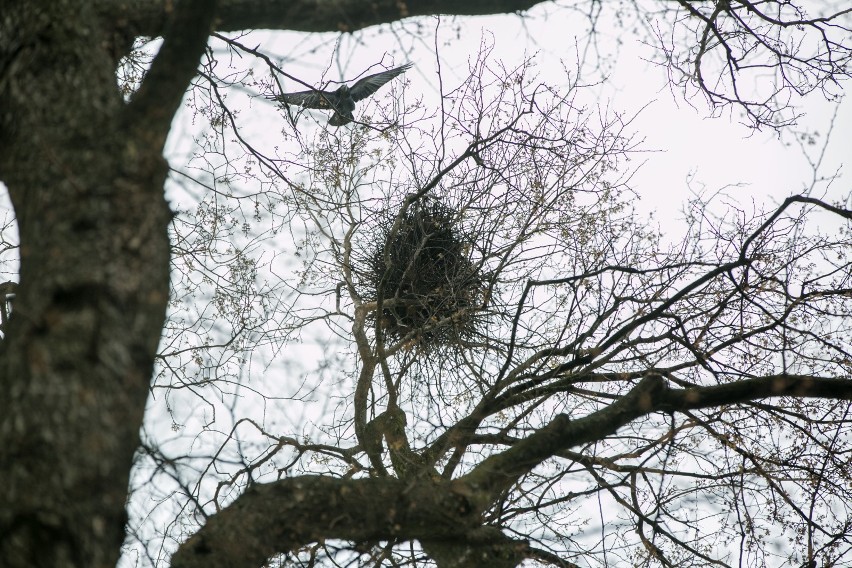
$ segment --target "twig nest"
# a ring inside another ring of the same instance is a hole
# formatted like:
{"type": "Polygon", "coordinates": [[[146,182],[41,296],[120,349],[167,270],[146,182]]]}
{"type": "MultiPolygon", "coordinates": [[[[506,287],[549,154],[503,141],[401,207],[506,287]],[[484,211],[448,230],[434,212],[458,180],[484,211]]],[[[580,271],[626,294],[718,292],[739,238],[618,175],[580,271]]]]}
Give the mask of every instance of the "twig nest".
{"type": "Polygon", "coordinates": [[[364,300],[381,302],[381,313],[376,312],[378,327],[387,340],[405,340],[420,347],[459,345],[476,332],[477,314],[485,304],[485,281],[480,268],[472,261],[473,240],[458,227],[456,211],[433,200],[425,200],[411,205],[405,213],[393,215],[386,211],[379,219],[375,234],[374,246],[366,256],[366,269],[360,273],[364,300]]]}

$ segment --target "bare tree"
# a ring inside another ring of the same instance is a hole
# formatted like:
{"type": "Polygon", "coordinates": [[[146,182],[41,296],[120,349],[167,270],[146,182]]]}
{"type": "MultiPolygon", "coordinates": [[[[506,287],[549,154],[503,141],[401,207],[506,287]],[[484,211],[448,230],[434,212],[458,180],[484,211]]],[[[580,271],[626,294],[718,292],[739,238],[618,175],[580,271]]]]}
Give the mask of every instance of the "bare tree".
{"type": "Polygon", "coordinates": [[[659,48],[657,62],[668,68],[673,84],[683,89],[684,93],[700,92],[717,112],[728,109],[738,110],[742,121],[752,126],[778,128],[794,124],[800,116],[797,106],[803,97],[816,91],[830,100],[842,96],[842,81],[848,77],[851,53],[845,38],[849,34],[852,10],[842,2],[804,3],[737,1],[699,2],[677,0],[673,2],[633,3],[638,20],[644,21],[652,44],[659,48]]]}
{"type": "MultiPolygon", "coordinates": [[[[377,102],[353,128],[306,137],[292,129],[296,149],[269,155],[244,138],[223,89],[249,85],[259,95],[274,93],[284,70],[261,51],[222,34],[239,29],[349,30],[435,12],[467,14],[524,10],[536,2],[409,5],[274,5],[245,0],[191,0],[172,5],[95,2],[71,6],[20,2],[4,11],[0,41],[0,176],[9,189],[20,234],[20,281],[0,347],[0,468],[0,556],[8,566],[114,566],[125,534],[127,489],[180,504],[164,537],[178,540],[173,566],[356,563],[395,565],[430,560],[440,566],[516,565],[525,560],[566,566],[639,562],[662,564],[841,562],[849,558],[848,436],[850,283],[848,206],[801,194],[764,213],[735,210],[718,219],[697,200],[689,233],[680,247],[664,248],[654,230],[633,218],[622,162],[633,146],[617,115],[597,124],[563,92],[550,89],[522,64],[506,68],[481,58],[458,89],[442,89],[443,107],[434,111],[400,94],[377,102]],[[326,330],[313,379],[336,378],[338,402],[322,409],[318,441],[239,406],[246,392],[273,406],[311,399],[311,387],[270,392],[255,353],[290,349],[307,328],[326,330]],[[198,177],[178,169],[186,190],[205,193],[192,215],[171,212],[162,191],[169,171],[161,152],[177,109],[193,81],[189,99],[219,132],[199,144],[198,177]],[[177,402],[194,399],[199,439],[216,432],[219,445],[175,453],[145,425],[140,452],[139,429],[155,369],[153,391],[177,402]],[[262,88],[218,74],[215,52],[204,49],[215,32],[229,49],[259,58],[270,72],[262,88]],[[303,264],[272,284],[257,279],[258,270],[277,269],[274,256],[254,253],[283,230],[294,237],[303,264]],[[126,57],[140,36],[164,36],[163,44],[147,70],[126,57]],[[608,507],[597,522],[598,538],[576,529],[589,504],[608,507]],[[253,162],[245,180],[260,183],[256,196],[234,191],[240,159],[253,162]],[[822,213],[840,228],[822,233],[809,220],[822,213]],[[131,73],[116,83],[118,66],[131,73]],[[231,134],[237,141],[216,155],[231,134]],[[221,430],[222,413],[233,427],[221,430]]],[[[741,103],[756,124],[775,123],[781,89],[820,89],[849,75],[843,9],[817,18],[774,16],[749,3],[682,3],[671,29],[698,34],[699,42],[683,44],[695,66],[690,79],[714,101],[741,103]],[[749,40],[764,46],[783,81],[757,104],[732,87],[749,40]],[[705,62],[720,45],[727,55],[723,73],[731,82],[709,82],[705,62]],[[820,32],[814,50],[785,51],[785,33],[820,32]],[[814,79],[804,86],[789,69],[814,79]]],[[[161,538],[164,553],[142,547],[153,562],[166,562],[174,547],[161,538]]]]}
{"type": "MultiPolygon", "coordinates": [[[[710,197],[693,202],[688,233],[678,247],[663,246],[655,229],[634,217],[624,164],[635,146],[618,115],[602,122],[573,103],[580,89],[551,90],[524,64],[512,69],[490,61],[485,48],[456,89],[448,86],[436,117],[414,104],[401,113],[395,97],[370,109],[370,122],[351,130],[301,135],[285,122],[303,156],[246,154],[221,162],[240,172],[243,158],[289,170],[276,194],[292,215],[285,224],[296,232],[300,262],[280,282],[298,282],[280,309],[288,317],[276,321],[282,353],[292,333],[325,337],[318,367],[290,386],[289,411],[324,399],[324,412],[294,411],[302,422],[277,435],[269,410],[258,420],[256,406],[228,407],[228,435],[210,449],[179,456],[149,448],[162,474],[191,481],[158,500],[163,511],[191,512],[208,524],[196,532],[189,517],[153,540],[190,538],[174,561],[237,563],[247,552],[235,544],[250,538],[260,547],[255,564],[274,556],[281,565],[387,564],[516,565],[524,559],[563,566],[642,562],[678,565],[726,564],[751,557],[758,564],[796,565],[811,558],[842,558],[849,527],[834,505],[847,499],[841,463],[817,469],[792,440],[804,434],[824,448],[823,460],[847,451],[839,445],[849,403],[816,403],[829,427],[819,427],[800,406],[823,388],[844,401],[848,325],[840,313],[848,303],[848,235],[820,234],[805,221],[822,210],[843,220],[850,211],[804,195],[766,212],[732,209],[719,219],[710,197]],[[372,495],[386,504],[382,523],[392,527],[376,532],[372,495]],[[206,476],[187,475],[183,461],[199,463],[206,476]],[[783,554],[774,548],[787,539],[794,543],[783,554]],[[271,504],[258,517],[258,502],[271,504]]],[[[251,388],[272,389],[285,379],[276,374],[251,388]]],[[[232,41],[229,48],[246,54],[245,45],[232,41]]]]}

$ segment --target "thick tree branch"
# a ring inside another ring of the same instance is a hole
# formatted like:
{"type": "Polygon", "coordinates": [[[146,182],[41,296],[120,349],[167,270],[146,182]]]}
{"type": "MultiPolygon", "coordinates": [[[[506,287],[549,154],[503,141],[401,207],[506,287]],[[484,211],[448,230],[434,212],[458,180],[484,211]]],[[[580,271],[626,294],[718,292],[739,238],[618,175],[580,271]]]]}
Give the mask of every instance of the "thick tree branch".
{"type": "Polygon", "coordinates": [[[560,414],[546,426],[503,452],[490,457],[461,479],[476,489],[475,504],[484,510],[499,494],[512,486],[519,478],[541,462],[562,450],[605,437],[638,417],[656,412],[672,412],[742,403],[770,397],[785,396],[852,400],[852,380],[792,375],[775,375],[733,382],[728,384],[682,389],[669,389],[658,375],[649,375],[627,394],[606,408],[580,419],[572,420],[566,415],[560,414]]]}
{"type": "Polygon", "coordinates": [[[573,420],[566,414],[557,415],[549,424],[505,451],[488,458],[461,479],[476,489],[475,504],[483,510],[501,493],[509,488],[522,476],[539,464],[559,451],[605,437],[638,417],[651,413],[656,409],[660,395],[665,389],[665,384],[661,376],[653,374],[646,377],[628,393],[607,407],[582,418],[573,420]]]}
{"type": "Polygon", "coordinates": [[[4,566],[115,566],[125,534],[128,479],[146,403],[157,343],[163,327],[169,290],[169,242],[167,228],[171,216],[162,191],[167,169],[161,153],[169,126],[206,43],[207,23],[191,31],[196,19],[209,21],[212,15],[201,13],[213,4],[196,0],[179,3],[175,26],[138,102],[126,106],[116,85],[112,35],[88,3],[21,2],[10,5],[0,24],[0,59],[5,74],[0,80],[0,176],[7,184],[20,229],[21,270],[14,311],[0,348],[0,456],[0,562],[4,566]]]}
{"type": "MultiPolygon", "coordinates": [[[[393,22],[409,17],[442,14],[461,15],[480,15],[509,13],[527,10],[543,0],[416,0],[405,2],[394,0],[382,0],[366,3],[360,0],[343,0],[332,2],[313,0],[299,0],[291,2],[259,2],[255,0],[221,0],[217,14],[216,30],[225,32],[249,29],[277,29],[307,32],[350,32],[375,25],[393,22]]],[[[161,34],[170,0],[156,0],[142,4],[120,3],[104,0],[100,10],[109,20],[124,22],[127,28],[137,35],[156,36],[161,34]]]]}
{"type": "Polygon", "coordinates": [[[392,539],[414,539],[445,542],[464,539],[465,533],[476,528],[478,516],[474,515],[464,496],[454,491],[449,483],[437,484],[424,480],[410,483],[392,478],[340,479],[317,476],[302,476],[269,484],[252,486],[230,506],[209,519],[206,525],[188,540],[172,558],[172,568],[229,568],[262,566],[273,554],[294,550],[307,543],[333,538],[362,542],[392,539]]]}
{"type": "Polygon", "coordinates": [[[681,389],[665,389],[655,410],[668,412],[683,411],[748,402],[770,397],[787,396],[809,398],[823,398],[852,400],[852,380],[809,376],[779,374],[712,386],[681,389]]]}
{"type": "MultiPolygon", "coordinates": [[[[643,380],[629,393],[609,407],[582,419],[571,421],[562,414],[543,429],[504,452],[487,460],[470,475],[452,482],[436,482],[425,477],[407,482],[392,478],[375,478],[342,480],[311,476],[288,479],[273,484],[253,486],[232,505],[211,518],[201,530],[182,546],[173,559],[173,566],[180,568],[231,566],[257,566],[276,553],[294,550],[310,542],[331,538],[361,542],[394,538],[436,542],[445,547],[456,543],[461,549],[475,541],[481,513],[505,487],[558,450],[598,438],[604,430],[614,430],[635,418],[652,410],[655,398],[664,388],[662,379],[655,375],[643,380]]],[[[520,543],[508,542],[497,547],[516,560],[527,549],[520,543]]]]}
{"type": "Polygon", "coordinates": [[[163,44],[142,83],[125,112],[126,126],[134,138],[144,133],[143,140],[139,140],[140,144],[162,146],[191,79],[195,76],[199,60],[211,31],[217,0],[183,0],[174,11],[165,32],[163,44]]]}
{"type": "MultiPolygon", "coordinates": [[[[501,453],[491,456],[466,476],[451,482],[435,482],[435,477],[420,477],[407,482],[392,478],[349,479],[345,480],[306,476],[252,487],[231,506],[211,518],[206,526],[182,546],[172,563],[179,568],[230,566],[258,566],[274,554],[294,550],[310,542],[332,538],[361,542],[392,539],[415,539],[452,550],[467,550],[477,542],[476,532],[481,513],[490,507],[498,496],[534,467],[559,452],[605,436],[639,417],[660,411],[669,412],[739,403],[774,396],[796,396],[852,399],[852,381],[805,376],[778,375],[714,386],[685,389],[669,389],[660,376],[654,374],[643,379],[628,393],[606,408],[585,417],[574,420],[560,414],[546,426],[501,453]]],[[[516,560],[527,553],[524,543],[510,541],[500,544],[498,540],[489,541],[489,549],[480,551],[496,563],[503,553],[516,560]]]]}

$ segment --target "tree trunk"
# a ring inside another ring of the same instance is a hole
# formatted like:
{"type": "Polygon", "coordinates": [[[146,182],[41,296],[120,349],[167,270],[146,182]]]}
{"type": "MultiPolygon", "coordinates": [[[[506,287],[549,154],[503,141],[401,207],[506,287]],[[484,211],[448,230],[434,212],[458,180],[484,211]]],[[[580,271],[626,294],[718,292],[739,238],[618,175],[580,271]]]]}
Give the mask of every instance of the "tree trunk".
{"type": "Polygon", "coordinates": [[[21,272],[14,310],[0,348],[0,561],[4,567],[115,566],[125,534],[127,486],[169,292],[169,245],[167,228],[171,215],[162,191],[167,169],[161,150],[172,118],[204,46],[186,52],[190,63],[174,69],[160,99],[148,96],[144,105],[124,104],[116,84],[115,61],[122,48],[88,2],[19,2],[2,10],[0,41],[0,178],[8,185],[20,231],[21,272]]]}

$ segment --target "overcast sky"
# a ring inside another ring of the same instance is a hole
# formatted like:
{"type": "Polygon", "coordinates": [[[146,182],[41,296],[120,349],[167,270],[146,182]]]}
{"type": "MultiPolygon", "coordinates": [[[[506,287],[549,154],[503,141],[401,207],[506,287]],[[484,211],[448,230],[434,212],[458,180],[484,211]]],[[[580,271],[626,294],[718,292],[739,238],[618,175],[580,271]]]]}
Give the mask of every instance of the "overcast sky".
{"type": "MultiPolygon", "coordinates": [[[[709,191],[740,185],[735,191],[746,199],[754,198],[769,205],[808,186],[813,173],[790,131],[781,136],[771,131],[756,132],[740,123],[736,110],[714,117],[702,98],[694,95],[687,102],[682,91],[669,87],[666,69],[646,62],[654,57],[654,46],[643,43],[643,39],[611,24],[604,16],[599,24],[599,47],[604,56],[616,56],[606,74],[608,80],[589,89],[587,103],[635,117],[632,126],[648,154],[638,156],[635,165],[642,163],[631,184],[641,197],[640,209],[654,212],[666,229],[678,217],[681,205],[691,194],[688,178],[693,189],[705,188],[709,191]]],[[[417,66],[405,75],[412,83],[410,88],[425,95],[427,105],[437,93],[435,45],[439,46],[443,73],[449,78],[466,72],[468,60],[474,58],[481,41],[493,48],[492,59],[516,65],[524,55],[534,55],[543,80],[558,84],[565,79],[563,67],[573,73],[588,22],[582,16],[548,4],[538,6],[523,17],[510,15],[457,19],[419,19],[419,34],[410,23],[361,31],[349,36],[258,32],[243,41],[248,45],[260,45],[264,50],[290,58],[284,69],[308,83],[342,79],[336,72],[343,64],[347,76],[356,76],[381,60],[394,66],[411,59],[417,66]]],[[[815,93],[799,103],[805,115],[797,128],[819,132],[823,142],[833,114],[837,112],[834,131],[825,155],[822,172],[826,176],[852,158],[852,102],[848,97],[839,105],[828,103],[815,93]]],[[[186,112],[176,120],[167,151],[176,167],[192,149],[192,116],[186,112]]],[[[830,194],[835,197],[852,194],[852,177],[846,168],[830,194]]],[[[254,103],[248,115],[256,111],[258,128],[264,128],[272,106],[254,103]]],[[[0,183],[0,221],[11,216],[6,188],[0,183]]],[[[0,279],[9,279],[16,270],[5,263],[0,268],[0,279]]],[[[274,144],[276,131],[266,129],[265,134],[251,133],[274,144]]],[[[600,79],[588,72],[588,81],[600,79]]],[[[299,128],[306,128],[307,119],[303,118],[299,128]]],[[[9,261],[9,252],[0,261],[9,261]]],[[[290,84],[297,91],[301,85],[290,84]]],[[[325,121],[317,111],[321,124],[325,121]]]]}
{"type": "MultiPolygon", "coordinates": [[[[644,213],[654,210],[665,231],[679,215],[681,205],[702,187],[710,193],[723,188],[749,202],[752,198],[769,206],[809,186],[813,173],[791,129],[783,133],[756,131],[742,124],[738,109],[723,110],[715,117],[703,98],[669,86],[667,69],[647,62],[655,57],[656,47],[647,43],[648,39],[616,27],[604,15],[599,23],[598,48],[609,61],[604,80],[587,67],[581,81],[599,83],[585,90],[580,99],[589,106],[599,106],[603,111],[635,118],[630,128],[643,143],[632,164],[639,168],[631,184],[641,197],[639,208],[644,213]]],[[[423,93],[425,105],[437,105],[436,44],[446,85],[464,76],[481,43],[493,50],[489,59],[516,66],[525,55],[534,57],[541,80],[557,86],[569,84],[566,72],[575,75],[578,52],[584,49],[587,20],[578,14],[547,4],[538,6],[524,17],[511,15],[456,19],[425,18],[417,22],[365,30],[349,36],[257,32],[242,40],[247,45],[259,45],[269,53],[284,57],[284,70],[310,84],[356,77],[378,62],[390,67],[411,60],[417,66],[405,75],[412,93],[423,93]]],[[[804,115],[795,130],[819,131],[818,144],[808,148],[815,154],[821,149],[833,114],[838,113],[821,172],[825,176],[852,158],[852,102],[848,98],[841,104],[827,103],[817,92],[798,103],[804,115]]],[[[269,128],[269,112],[277,110],[267,103],[255,100],[241,117],[256,140],[277,144],[278,131],[269,128]]],[[[300,130],[326,126],[323,111],[308,111],[313,119],[303,116],[299,123],[300,130]]],[[[852,193],[852,179],[847,170],[829,194],[835,198],[852,193]]],[[[285,80],[287,90],[304,90],[304,86],[285,80]]],[[[388,96],[389,87],[384,87],[376,96],[388,96]]],[[[177,131],[172,142],[182,145],[177,131]]]]}

